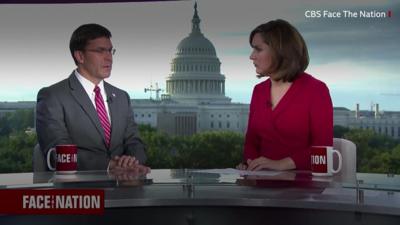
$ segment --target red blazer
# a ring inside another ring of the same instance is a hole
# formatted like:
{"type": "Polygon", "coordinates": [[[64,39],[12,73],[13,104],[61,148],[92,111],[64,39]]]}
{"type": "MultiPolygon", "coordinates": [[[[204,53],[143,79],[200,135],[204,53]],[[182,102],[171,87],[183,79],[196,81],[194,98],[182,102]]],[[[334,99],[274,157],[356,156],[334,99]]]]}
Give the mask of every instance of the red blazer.
{"type": "Polygon", "coordinates": [[[253,91],[251,103],[244,149],[244,160],[253,159],[262,156],[275,160],[282,159],[289,156],[295,163],[296,169],[303,170],[310,170],[310,146],[316,145],[333,146],[333,108],[331,98],[327,86],[322,82],[303,72],[294,82],[275,108],[271,109],[271,98],[270,94],[271,82],[269,79],[255,86],[253,91]]]}

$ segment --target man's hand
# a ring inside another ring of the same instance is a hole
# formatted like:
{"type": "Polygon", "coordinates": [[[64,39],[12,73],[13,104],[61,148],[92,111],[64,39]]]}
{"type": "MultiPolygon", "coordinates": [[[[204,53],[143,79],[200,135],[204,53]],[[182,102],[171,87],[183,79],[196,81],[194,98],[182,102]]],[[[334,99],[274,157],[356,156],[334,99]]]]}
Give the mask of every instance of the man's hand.
{"type": "Polygon", "coordinates": [[[121,155],[123,156],[114,156],[110,161],[110,170],[113,169],[118,169],[116,168],[123,169],[132,168],[139,164],[135,157],[126,155],[121,155]]]}
{"type": "Polygon", "coordinates": [[[126,155],[121,155],[123,156],[116,156],[111,159],[109,163],[109,170],[132,170],[138,173],[142,174],[146,174],[150,172],[150,168],[143,165],[140,165],[138,161],[135,157],[126,155]]]}

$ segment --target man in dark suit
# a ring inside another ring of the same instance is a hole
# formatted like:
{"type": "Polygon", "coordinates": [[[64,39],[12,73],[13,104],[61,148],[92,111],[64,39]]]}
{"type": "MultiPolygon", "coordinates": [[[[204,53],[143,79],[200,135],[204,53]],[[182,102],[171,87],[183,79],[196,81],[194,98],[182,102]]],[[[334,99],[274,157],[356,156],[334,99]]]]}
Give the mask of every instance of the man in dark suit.
{"type": "MultiPolygon", "coordinates": [[[[115,51],[112,44],[110,30],[98,24],[86,24],[79,27],[73,32],[70,42],[70,51],[77,67],[68,78],[53,85],[40,90],[37,97],[37,133],[40,146],[45,156],[48,154],[49,149],[61,144],[75,144],[78,148],[78,170],[131,169],[149,171],[148,167],[142,166],[146,159],[144,144],[138,136],[138,130],[134,119],[129,96],[126,92],[115,87],[104,81],[111,73],[113,58],[115,51]]],[[[54,155],[52,157],[54,163],[54,155]]]]}

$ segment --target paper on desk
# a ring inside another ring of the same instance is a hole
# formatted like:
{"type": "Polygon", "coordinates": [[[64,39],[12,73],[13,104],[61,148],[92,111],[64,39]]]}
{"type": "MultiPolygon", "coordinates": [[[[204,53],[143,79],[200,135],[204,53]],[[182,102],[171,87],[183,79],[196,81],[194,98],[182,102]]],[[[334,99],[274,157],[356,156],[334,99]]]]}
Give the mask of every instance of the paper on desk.
{"type": "Polygon", "coordinates": [[[242,176],[247,175],[268,176],[274,176],[279,174],[282,172],[266,170],[258,171],[253,171],[241,170],[230,168],[226,168],[224,169],[208,169],[192,171],[192,172],[203,173],[223,174],[234,174],[242,176]]]}

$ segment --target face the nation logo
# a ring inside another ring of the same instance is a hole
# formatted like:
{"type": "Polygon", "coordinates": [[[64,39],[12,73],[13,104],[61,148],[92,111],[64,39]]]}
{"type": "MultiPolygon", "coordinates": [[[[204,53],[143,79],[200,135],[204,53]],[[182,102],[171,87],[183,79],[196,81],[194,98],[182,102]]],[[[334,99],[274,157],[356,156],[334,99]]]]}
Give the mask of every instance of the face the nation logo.
{"type": "Polygon", "coordinates": [[[100,209],[100,195],[22,195],[23,203],[23,209],[100,209]]]}
{"type": "Polygon", "coordinates": [[[0,190],[0,197],[2,201],[0,204],[0,213],[11,214],[104,214],[104,190],[94,189],[61,189],[39,190],[22,190],[0,190]]]}

